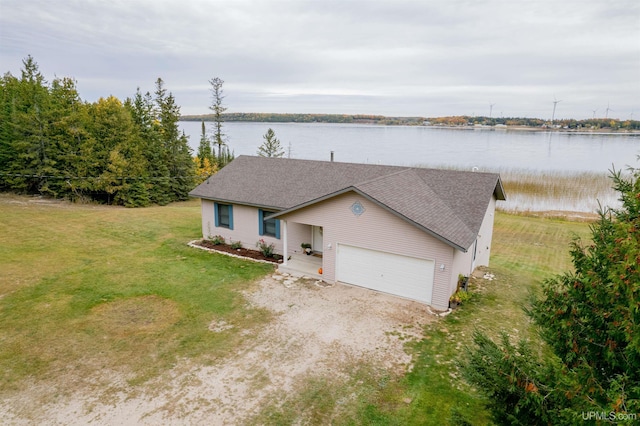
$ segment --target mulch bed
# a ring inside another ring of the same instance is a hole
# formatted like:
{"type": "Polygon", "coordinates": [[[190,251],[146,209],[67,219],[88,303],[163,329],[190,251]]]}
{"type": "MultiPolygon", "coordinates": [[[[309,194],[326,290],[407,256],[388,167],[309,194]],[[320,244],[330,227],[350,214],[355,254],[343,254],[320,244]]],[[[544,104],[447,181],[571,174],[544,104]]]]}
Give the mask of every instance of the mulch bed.
{"type": "Polygon", "coordinates": [[[278,264],[282,262],[282,256],[276,254],[274,257],[267,257],[263,255],[260,251],[245,248],[233,249],[230,245],[224,244],[214,244],[213,242],[206,240],[199,240],[201,241],[194,242],[194,244],[210,249],[217,251],[224,252],[238,256],[270,262],[278,264]]]}

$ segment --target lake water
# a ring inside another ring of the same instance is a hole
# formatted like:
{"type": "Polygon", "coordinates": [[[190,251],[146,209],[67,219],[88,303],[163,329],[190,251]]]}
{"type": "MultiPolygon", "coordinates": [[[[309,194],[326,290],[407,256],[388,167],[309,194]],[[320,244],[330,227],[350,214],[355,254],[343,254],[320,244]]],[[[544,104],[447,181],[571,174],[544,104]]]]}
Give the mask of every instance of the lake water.
{"type": "MultiPolygon", "coordinates": [[[[636,155],[640,155],[640,135],[543,132],[497,130],[448,129],[422,126],[388,126],[344,124],[226,122],[224,128],[230,149],[237,155],[255,155],[268,128],[272,128],[284,149],[292,158],[322,160],[329,160],[333,150],[336,161],[410,166],[423,165],[432,167],[445,166],[467,169],[475,167],[494,170],[519,169],[575,172],[580,171],[592,171],[606,173],[614,164],[617,169],[631,165],[637,167],[636,155]]],[[[180,127],[190,138],[190,146],[196,151],[200,140],[201,126],[200,122],[179,122],[180,127]]],[[[212,125],[207,123],[207,133],[212,133],[212,125]]]]}
{"type": "MultiPolygon", "coordinates": [[[[272,128],[288,156],[300,159],[329,160],[333,150],[335,161],[410,166],[447,167],[470,170],[475,169],[502,172],[524,170],[562,174],[577,174],[581,172],[594,172],[606,175],[613,165],[617,169],[624,169],[628,166],[640,167],[637,157],[640,153],[640,135],[622,134],[543,132],[477,129],[453,129],[419,126],[392,126],[310,123],[271,123],[229,122],[224,125],[228,145],[235,155],[255,155],[268,128],[272,128]]],[[[507,203],[500,203],[499,207],[508,210],[565,210],[587,212],[596,211],[599,202],[607,206],[617,206],[617,194],[610,190],[607,182],[605,188],[591,191],[591,187],[574,196],[564,194],[561,198],[541,195],[509,194],[507,203]]],[[[179,122],[180,127],[190,138],[190,145],[196,153],[200,139],[201,122],[179,122]]],[[[212,123],[206,123],[208,133],[213,134],[212,123]]]]}

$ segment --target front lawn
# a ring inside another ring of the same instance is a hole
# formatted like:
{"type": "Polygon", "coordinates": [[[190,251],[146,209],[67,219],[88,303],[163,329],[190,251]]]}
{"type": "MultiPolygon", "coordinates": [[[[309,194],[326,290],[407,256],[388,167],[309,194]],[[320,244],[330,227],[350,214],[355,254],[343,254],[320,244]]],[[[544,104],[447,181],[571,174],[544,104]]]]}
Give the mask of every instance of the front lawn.
{"type": "Polygon", "coordinates": [[[210,333],[207,326],[214,320],[228,320],[245,328],[258,327],[268,318],[268,313],[248,308],[238,290],[248,288],[254,281],[273,269],[270,265],[260,264],[208,253],[187,247],[186,242],[200,235],[200,210],[198,200],[168,206],[135,209],[90,205],[79,205],[1,194],[0,202],[0,393],[15,390],[43,381],[54,383],[64,376],[65,385],[53,391],[63,393],[94,384],[85,382],[96,370],[123,372],[131,384],[142,382],[173,366],[179,358],[188,357],[207,363],[231,352],[241,338],[239,332],[210,333]]]}
{"type": "MultiPolygon", "coordinates": [[[[257,280],[272,271],[274,266],[246,261],[190,248],[185,243],[200,236],[200,207],[197,201],[140,209],[85,205],[0,194],[0,396],[13,395],[33,386],[46,389],[39,404],[53,403],[74,392],[95,392],[105,397],[122,389],[111,377],[126,377],[126,385],[133,389],[188,359],[191,365],[210,365],[234,354],[234,350],[270,320],[272,314],[247,304],[239,290],[249,289],[257,280]],[[216,333],[209,331],[210,324],[232,323],[236,327],[216,333]]],[[[496,280],[471,279],[472,298],[450,315],[427,326],[424,340],[406,344],[416,360],[413,370],[399,379],[377,372],[368,375],[366,362],[353,372],[349,384],[361,387],[352,398],[327,399],[326,391],[340,394],[340,389],[312,382],[292,401],[275,401],[268,418],[314,424],[330,418],[334,424],[436,424],[488,424],[489,417],[478,394],[461,380],[456,364],[475,329],[480,329],[495,337],[502,328],[515,337],[537,338],[521,308],[530,291],[536,291],[542,278],[570,269],[568,246],[572,233],[588,235],[588,224],[497,213],[490,270],[496,280]],[[302,412],[311,413],[315,418],[296,418],[302,412]],[[347,418],[335,413],[350,413],[347,418]]]]}

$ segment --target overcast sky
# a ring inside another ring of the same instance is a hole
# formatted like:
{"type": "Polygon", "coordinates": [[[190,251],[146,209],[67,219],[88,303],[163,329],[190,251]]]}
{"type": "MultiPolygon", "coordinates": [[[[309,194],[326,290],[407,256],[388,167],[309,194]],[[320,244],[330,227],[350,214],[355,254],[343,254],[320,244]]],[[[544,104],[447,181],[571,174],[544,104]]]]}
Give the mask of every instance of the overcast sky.
{"type": "Polygon", "coordinates": [[[140,89],[152,92],[156,78],[161,76],[186,115],[206,113],[211,102],[209,79],[222,77],[228,112],[354,113],[405,116],[483,115],[551,118],[554,100],[558,101],[555,118],[614,117],[640,119],[640,0],[530,0],[314,1],[228,0],[224,1],[102,0],[0,0],[0,71],[19,76],[23,58],[31,54],[48,80],[58,77],[74,77],[82,99],[91,102],[111,94],[123,100],[140,89]]]}

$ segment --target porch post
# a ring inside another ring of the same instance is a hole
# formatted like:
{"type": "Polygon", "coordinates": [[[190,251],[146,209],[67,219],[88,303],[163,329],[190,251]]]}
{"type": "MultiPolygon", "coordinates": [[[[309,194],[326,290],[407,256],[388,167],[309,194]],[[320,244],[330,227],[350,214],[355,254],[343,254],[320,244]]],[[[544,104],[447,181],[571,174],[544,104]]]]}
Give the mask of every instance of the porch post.
{"type": "Polygon", "coordinates": [[[287,221],[285,220],[281,220],[281,232],[283,240],[283,265],[285,266],[287,265],[288,253],[288,240],[287,225],[287,221]]]}

